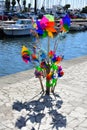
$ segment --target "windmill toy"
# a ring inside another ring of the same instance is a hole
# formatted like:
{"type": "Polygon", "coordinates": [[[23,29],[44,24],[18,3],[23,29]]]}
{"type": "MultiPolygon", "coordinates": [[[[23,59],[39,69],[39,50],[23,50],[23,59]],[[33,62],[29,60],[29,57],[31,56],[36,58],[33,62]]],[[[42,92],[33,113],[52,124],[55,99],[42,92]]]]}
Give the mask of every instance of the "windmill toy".
{"type": "Polygon", "coordinates": [[[40,37],[39,36],[44,38],[47,37],[47,49],[46,53],[42,48],[37,49],[39,48],[37,46],[33,46],[31,52],[27,47],[23,46],[22,48],[21,55],[22,53],[22,58],[25,63],[27,63],[31,62],[35,67],[35,73],[34,71],[35,77],[39,79],[42,91],[47,93],[45,94],[49,95],[51,91],[53,94],[54,92],[54,90],[57,84],[57,80],[64,75],[64,72],[60,63],[63,59],[65,57],[61,56],[58,56],[56,53],[56,52],[58,45],[58,40],[61,39],[62,41],[62,34],[67,33],[69,31],[70,25],[70,19],[67,15],[60,20],[60,27],[59,34],[55,28],[55,25],[54,16],[47,14],[48,15],[44,15],[40,20],[36,20],[36,22],[33,22],[33,26],[35,29],[34,34],[36,34],[36,38],[40,37]],[[54,46],[52,50],[49,48],[51,48],[50,45],[50,38],[54,38],[55,33],[57,36],[57,38],[54,43],[51,43],[51,44],[55,44],[52,46],[54,46]],[[42,81],[44,77],[46,79],[46,83],[45,88],[42,81]]]}

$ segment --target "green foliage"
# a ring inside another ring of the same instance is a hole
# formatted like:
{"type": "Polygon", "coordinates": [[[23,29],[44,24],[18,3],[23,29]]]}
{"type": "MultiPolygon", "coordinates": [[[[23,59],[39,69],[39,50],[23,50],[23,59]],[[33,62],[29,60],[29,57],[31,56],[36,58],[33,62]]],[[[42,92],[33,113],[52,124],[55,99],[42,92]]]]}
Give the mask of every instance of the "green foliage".
{"type": "Polygon", "coordinates": [[[28,10],[30,13],[31,4],[30,2],[28,5],[28,10]]]}
{"type": "Polygon", "coordinates": [[[43,12],[45,12],[45,9],[43,5],[41,8],[42,13],[43,12]]]}
{"type": "Polygon", "coordinates": [[[18,3],[20,3],[20,0],[17,0],[18,3]]]}
{"type": "Polygon", "coordinates": [[[70,9],[70,4],[66,4],[63,8],[66,10],[68,10],[69,7],[70,9]]]}
{"type": "Polygon", "coordinates": [[[29,3],[28,6],[28,8],[31,8],[31,3],[29,3]]]}
{"type": "Polygon", "coordinates": [[[22,13],[22,9],[20,4],[20,0],[17,0],[20,10],[22,13]]]}
{"type": "Polygon", "coordinates": [[[23,5],[26,6],[26,0],[23,0],[23,5]]]}
{"type": "Polygon", "coordinates": [[[26,7],[26,0],[23,0],[24,11],[25,13],[26,7]]]}
{"type": "Polygon", "coordinates": [[[83,7],[81,12],[83,13],[87,13],[87,6],[84,7],[84,9],[83,7]]]}
{"type": "Polygon", "coordinates": [[[14,0],[12,0],[12,10],[14,10],[14,6],[16,5],[16,1],[14,0]]]}

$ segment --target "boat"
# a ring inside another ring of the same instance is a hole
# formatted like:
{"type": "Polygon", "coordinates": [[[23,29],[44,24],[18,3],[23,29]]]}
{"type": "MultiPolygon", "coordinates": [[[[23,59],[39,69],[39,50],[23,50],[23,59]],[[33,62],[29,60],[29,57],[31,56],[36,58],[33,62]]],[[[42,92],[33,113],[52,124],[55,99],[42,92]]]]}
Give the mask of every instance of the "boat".
{"type": "Polygon", "coordinates": [[[12,36],[17,36],[30,35],[30,30],[33,29],[32,24],[32,23],[31,19],[18,19],[15,24],[11,24],[7,26],[3,27],[3,31],[5,35],[12,36]]]}
{"type": "Polygon", "coordinates": [[[86,26],[87,27],[85,24],[78,24],[80,23],[77,24],[73,23],[75,24],[71,24],[70,29],[70,31],[82,31],[86,30],[86,26]]]}

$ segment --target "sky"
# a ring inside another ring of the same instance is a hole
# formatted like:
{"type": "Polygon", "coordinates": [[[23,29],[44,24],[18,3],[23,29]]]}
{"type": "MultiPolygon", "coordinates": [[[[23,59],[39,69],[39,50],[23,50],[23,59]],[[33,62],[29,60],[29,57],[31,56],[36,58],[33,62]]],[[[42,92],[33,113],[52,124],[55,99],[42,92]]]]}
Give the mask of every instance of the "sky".
{"type": "MultiPolygon", "coordinates": [[[[64,6],[65,4],[70,4],[72,9],[76,9],[76,8],[79,9],[80,8],[80,9],[86,6],[87,6],[87,0],[37,0],[37,6],[40,9],[42,6],[43,3],[45,5],[45,8],[50,8],[51,7],[52,8],[52,5],[57,5],[60,4],[64,6]]],[[[28,6],[28,3],[31,3],[31,7],[34,7],[34,2],[35,0],[26,0],[26,2],[27,4],[26,4],[28,6]]],[[[23,0],[20,0],[21,3],[23,2],[23,0]]],[[[3,1],[3,0],[0,0],[0,1],[3,1]]],[[[12,0],[9,0],[12,1],[12,0]]],[[[5,0],[4,1],[5,1],[5,0]]]]}
{"type": "MultiPolygon", "coordinates": [[[[81,10],[81,8],[86,6],[87,4],[87,0],[37,0],[38,9],[39,8],[41,8],[42,4],[45,4],[45,7],[52,7],[52,5],[58,5],[60,2],[61,5],[70,4],[72,9],[78,8],[79,9],[80,8],[81,10]]],[[[30,1],[32,3],[32,7],[34,7],[34,0],[26,0],[28,4],[30,1]]]]}

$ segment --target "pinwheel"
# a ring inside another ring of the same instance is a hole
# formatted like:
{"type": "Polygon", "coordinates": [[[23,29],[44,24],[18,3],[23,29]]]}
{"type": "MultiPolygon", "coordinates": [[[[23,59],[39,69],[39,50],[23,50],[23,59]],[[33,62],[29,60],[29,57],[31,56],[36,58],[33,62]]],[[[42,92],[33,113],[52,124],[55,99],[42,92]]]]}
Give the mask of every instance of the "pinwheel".
{"type": "Polygon", "coordinates": [[[49,58],[52,58],[54,56],[55,52],[51,50],[48,54],[49,58]]]}
{"type": "Polygon", "coordinates": [[[47,56],[46,51],[42,49],[39,51],[39,53],[41,61],[45,60],[47,56]]]}
{"type": "Polygon", "coordinates": [[[37,55],[33,53],[32,55],[31,53],[32,60],[35,61],[39,62],[38,57],[37,55]]]}
{"type": "Polygon", "coordinates": [[[50,73],[46,75],[46,78],[48,81],[52,79],[52,75],[53,75],[51,71],[50,73]]]}
{"type": "Polygon", "coordinates": [[[61,30],[59,30],[65,32],[69,31],[70,25],[70,19],[68,15],[67,15],[60,20],[61,30]]]}
{"type": "Polygon", "coordinates": [[[46,69],[47,67],[47,65],[45,61],[43,61],[40,63],[40,67],[43,69],[46,69]]]}
{"type": "Polygon", "coordinates": [[[21,53],[23,61],[26,63],[28,63],[30,61],[30,57],[31,53],[28,49],[27,47],[23,46],[22,49],[21,53]]]}
{"type": "Polygon", "coordinates": [[[63,56],[56,56],[56,53],[52,58],[52,62],[56,63],[56,64],[60,63],[63,59],[63,56]]]}
{"type": "Polygon", "coordinates": [[[58,77],[62,77],[64,75],[64,71],[62,70],[62,66],[58,66],[58,77]]]}
{"type": "Polygon", "coordinates": [[[53,27],[55,27],[54,16],[50,15],[44,15],[41,20],[37,20],[35,25],[35,23],[34,22],[34,26],[36,29],[37,33],[43,36],[44,37],[48,35],[49,37],[53,38],[53,33],[57,32],[55,28],[53,27]]]}
{"type": "MultiPolygon", "coordinates": [[[[46,80],[46,94],[48,94],[49,96],[50,90],[51,87],[51,92],[54,92],[54,89],[57,83],[58,78],[62,77],[64,74],[64,70],[63,72],[62,66],[59,65],[62,60],[63,60],[64,56],[58,56],[56,53],[56,52],[58,45],[58,40],[62,40],[60,39],[61,35],[59,35],[69,31],[70,25],[70,19],[67,14],[65,17],[64,16],[60,22],[60,27],[61,29],[59,34],[58,35],[57,39],[55,40],[54,49],[52,50],[50,50],[50,38],[53,38],[53,34],[57,32],[55,28],[54,16],[47,14],[48,15],[44,15],[40,20],[32,21],[33,27],[35,28],[35,32],[34,30],[31,30],[32,35],[35,39],[35,37],[39,39],[39,35],[43,37],[44,37],[48,36],[47,45],[47,50],[42,49],[41,46],[40,44],[40,46],[36,44],[32,46],[32,52],[30,52],[28,48],[24,46],[23,45],[22,50],[21,52],[23,61],[27,63],[28,63],[30,60],[33,65],[34,63],[35,69],[35,77],[39,79],[41,86],[42,91],[44,92],[44,88],[43,86],[42,79],[45,78],[46,80]]],[[[42,38],[41,40],[43,40],[42,38]]],[[[40,43],[39,41],[38,43],[40,43]]]]}

